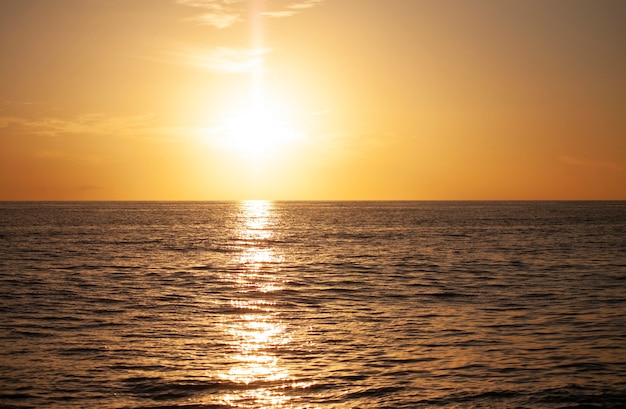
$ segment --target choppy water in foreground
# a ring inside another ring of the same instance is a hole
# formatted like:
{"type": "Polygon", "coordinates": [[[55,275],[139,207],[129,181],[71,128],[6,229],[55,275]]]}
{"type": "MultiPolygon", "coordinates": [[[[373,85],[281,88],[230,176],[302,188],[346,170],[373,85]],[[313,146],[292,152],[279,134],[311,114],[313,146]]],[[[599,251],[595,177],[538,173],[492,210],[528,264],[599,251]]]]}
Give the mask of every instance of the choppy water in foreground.
{"type": "Polygon", "coordinates": [[[353,202],[130,203],[0,203],[0,407],[119,408],[610,408],[626,406],[626,202],[353,202]]]}

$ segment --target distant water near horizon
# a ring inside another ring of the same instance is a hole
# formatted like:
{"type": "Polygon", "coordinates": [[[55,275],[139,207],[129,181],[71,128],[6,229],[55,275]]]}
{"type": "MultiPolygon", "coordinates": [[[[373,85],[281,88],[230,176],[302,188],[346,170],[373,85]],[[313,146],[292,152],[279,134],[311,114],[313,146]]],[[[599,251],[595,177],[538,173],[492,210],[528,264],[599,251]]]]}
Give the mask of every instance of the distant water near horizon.
{"type": "Polygon", "coordinates": [[[0,408],[616,408],[626,407],[626,202],[243,202],[0,202],[0,408]]]}

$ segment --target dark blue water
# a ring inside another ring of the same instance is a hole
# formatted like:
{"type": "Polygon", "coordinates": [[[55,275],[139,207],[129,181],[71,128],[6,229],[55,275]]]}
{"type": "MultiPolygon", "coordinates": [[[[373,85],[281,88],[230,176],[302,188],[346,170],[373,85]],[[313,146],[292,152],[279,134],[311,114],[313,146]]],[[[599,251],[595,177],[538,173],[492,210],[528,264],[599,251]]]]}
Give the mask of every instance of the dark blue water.
{"type": "Polygon", "coordinates": [[[0,408],[614,408],[626,406],[626,202],[294,202],[170,203],[156,202],[58,203],[0,203],[0,408]]]}

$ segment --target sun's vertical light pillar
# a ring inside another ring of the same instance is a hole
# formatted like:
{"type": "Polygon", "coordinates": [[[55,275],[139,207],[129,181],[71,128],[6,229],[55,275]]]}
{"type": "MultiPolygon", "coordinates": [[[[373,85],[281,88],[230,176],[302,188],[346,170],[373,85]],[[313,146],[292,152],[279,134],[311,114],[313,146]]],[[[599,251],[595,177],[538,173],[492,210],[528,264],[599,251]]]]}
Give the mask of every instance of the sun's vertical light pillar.
{"type": "Polygon", "coordinates": [[[252,52],[257,55],[257,61],[251,73],[250,103],[252,107],[259,107],[263,100],[264,96],[264,62],[264,37],[265,33],[263,12],[265,4],[265,0],[250,0],[250,24],[251,46],[252,52]]]}
{"type": "Polygon", "coordinates": [[[249,74],[250,81],[247,99],[237,106],[237,111],[225,121],[219,130],[222,137],[222,145],[246,154],[246,163],[250,164],[266,158],[268,154],[277,152],[279,147],[304,139],[304,135],[295,129],[290,118],[286,105],[278,103],[271,91],[266,90],[265,77],[265,55],[266,51],[265,40],[265,0],[249,0],[250,48],[249,54],[253,61],[249,74]]]}

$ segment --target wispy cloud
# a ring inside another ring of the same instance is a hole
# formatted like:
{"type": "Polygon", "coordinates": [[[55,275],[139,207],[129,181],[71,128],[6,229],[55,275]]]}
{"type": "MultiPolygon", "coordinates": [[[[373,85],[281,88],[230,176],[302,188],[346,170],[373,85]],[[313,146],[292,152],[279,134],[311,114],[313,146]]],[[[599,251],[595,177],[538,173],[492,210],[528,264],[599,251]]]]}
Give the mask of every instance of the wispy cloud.
{"type": "Polygon", "coordinates": [[[263,12],[262,14],[267,17],[276,18],[280,18],[289,17],[294,15],[297,14],[297,11],[291,10],[284,10],[280,11],[273,11],[263,12]]]}
{"type": "Polygon", "coordinates": [[[210,25],[220,29],[229,27],[238,22],[242,20],[239,14],[224,12],[211,12],[209,13],[204,13],[194,17],[187,20],[195,22],[205,25],[210,25]]]}
{"type": "Polygon", "coordinates": [[[97,190],[102,189],[102,187],[97,185],[82,185],[77,188],[77,190],[82,191],[86,191],[97,190]]]}
{"type": "Polygon", "coordinates": [[[35,133],[39,135],[52,137],[66,134],[101,135],[117,135],[122,136],[135,134],[138,131],[146,128],[147,121],[153,115],[125,116],[117,116],[99,113],[97,114],[88,114],[72,119],[67,119],[56,117],[31,118],[17,117],[0,117],[0,128],[15,127],[21,128],[26,132],[35,133]]]}
{"type": "Polygon", "coordinates": [[[598,161],[578,158],[570,156],[561,156],[559,159],[563,162],[571,165],[580,166],[592,167],[597,168],[603,168],[625,173],[626,173],[626,167],[615,163],[603,161],[598,161]]]}
{"type": "MultiPolygon", "coordinates": [[[[246,2],[242,0],[176,0],[177,4],[193,7],[201,10],[201,13],[187,20],[204,25],[209,25],[221,29],[229,27],[244,20],[244,16],[246,11],[244,6],[246,2]]],[[[263,16],[276,18],[292,16],[305,10],[321,4],[324,0],[303,0],[299,1],[292,1],[285,5],[275,10],[269,10],[261,13],[263,16]]]]}
{"type": "Polygon", "coordinates": [[[44,159],[60,161],[72,163],[77,165],[86,166],[95,166],[100,164],[103,162],[103,158],[97,155],[91,154],[83,154],[71,153],[55,150],[56,151],[46,150],[41,150],[35,152],[33,156],[37,159],[44,159]]]}
{"type": "Polygon", "coordinates": [[[305,9],[317,6],[323,2],[323,0],[308,0],[298,3],[292,4],[287,8],[296,9],[305,9]]]}
{"type": "Polygon", "coordinates": [[[264,57],[269,51],[268,49],[257,50],[253,49],[240,49],[225,47],[217,47],[209,50],[190,47],[181,47],[175,50],[163,52],[157,60],[168,63],[198,67],[224,73],[243,73],[254,72],[262,69],[264,57]]]}
{"type": "Polygon", "coordinates": [[[241,3],[241,0],[176,0],[176,3],[183,5],[201,9],[202,11],[200,14],[189,19],[199,24],[214,26],[221,29],[229,27],[242,20],[242,8],[234,6],[238,3],[241,3]]]}
{"type": "MultiPolygon", "coordinates": [[[[178,143],[181,139],[196,138],[200,134],[205,135],[208,128],[172,125],[168,126],[155,123],[155,116],[151,114],[128,116],[117,116],[109,114],[98,113],[79,116],[72,118],[48,117],[0,117],[0,150],[3,143],[11,143],[11,139],[23,137],[30,135],[40,137],[63,140],[71,137],[90,138],[109,138],[121,140],[148,140],[163,143],[178,143]]],[[[100,159],[95,156],[75,155],[59,150],[44,150],[34,151],[34,156],[41,159],[54,159],[83,164],[97,164],[100,159]]]]}
{"type": "Polygon", "coordinates": [[[306,9],[308,9],[319,5],[325,0],[304,0],[306,1],[295,2],[287,5],[283,8],[279,10],[267,11],[262,13],[264,16],[276,18],[280,18],[289,17],[299,13],[306,9]]]}

